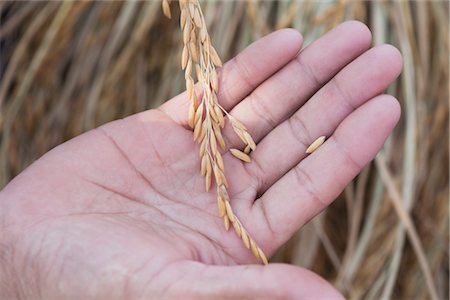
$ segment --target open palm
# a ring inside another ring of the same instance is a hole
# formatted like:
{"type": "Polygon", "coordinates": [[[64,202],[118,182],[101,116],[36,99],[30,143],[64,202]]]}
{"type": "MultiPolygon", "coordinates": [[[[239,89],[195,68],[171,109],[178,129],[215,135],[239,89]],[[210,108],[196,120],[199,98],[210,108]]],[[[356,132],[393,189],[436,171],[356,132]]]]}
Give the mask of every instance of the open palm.
{"type": "MultiPolygon", "coordinates": [[[[211,298],[328,298],[341,296],[327,283],[308,270],[281,264],[259,265],[234,233],[225,231],[217,211],[215,191],[204,192],[204,180],[199,173],[198,145],[192,140],[192,133],[187,127],[188,100],[183,93],[157,109],[144,112],[99,127],[53,149],[12,181],[0,194],[0,223],[2,227],[0,271],[0,298],[87,299],[211,298]]],[[[401,56],[395,48],[384,44],[370,49],[371,37],[367,27],[357,22],[347,22],[334,29],[300,52],[302,39],[296,31],[289,29],[278,31],[256,42],[224,66],[220,72],[219,102],[234,116],[243,122],[258,144],[251,163],[244,164],[225,151],[224,160],[232,206],[247,230],[269,256],[306,222],[325,208],[375,155],[397,122],[400,114],[399,104],[393,97],[381,94],[401,71],[401,56]],[[308,145],[321,135],[328,136],[327,141],[312,155],[303,154],[308,145]]],[[[227,125],[224,134],[228,147],[243,147],[227,125]]]]}

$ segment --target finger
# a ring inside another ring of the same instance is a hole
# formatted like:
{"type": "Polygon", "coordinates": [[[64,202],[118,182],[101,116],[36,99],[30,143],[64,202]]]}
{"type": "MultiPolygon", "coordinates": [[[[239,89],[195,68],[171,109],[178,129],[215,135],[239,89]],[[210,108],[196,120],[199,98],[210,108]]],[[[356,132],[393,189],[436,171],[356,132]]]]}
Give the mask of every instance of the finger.
{"type": "MultiPolygon", "coordinates": [[[[225,64],[222,68],[218,70],[219,76],[219,92],[218,96],[219,102],[227,111],[233,107],[254,89],[258,85],[277,71],[294,58],[301,48],[302,42],[302,37],[295,29],[282,29],[268,35],[253,43],[234,58],[225,64]]],[[[188,112],[189,101],[185,92],[175,97],[161,106],[160,109],[170,116],[174,120],[181,125],[186,125],[188,112]]]]}
{"type": "Polygon", "coordinates": [[[377,153],[398,121],[400,114],[400,106],[396,99],[388,95],[383,95],[370,100],[348,116],[339,126],[334,133],[326,142],[307,158],[302,161],[272,186],[253,206],[254,219],[259,217],[267,227],[266,231],[270,233],[265,240],[270,242],[265,249],[269,253],[278,247],[306,222],[330,204],[342,191],[345,187],[377,153]]]}
{"type": "MultiPolygon", "coordinates": [[[[232,110],[231,114],[244,123],[247,127],[255,140],[258,141],[300,107],[324,84],[329,80],[341,69],[356,58],[370,46],[371,40],[371,34],[367,26],[362,23],[354,21],[349,21],[338,26],[314,42],[300,53],[297,58],[293,60],[282,69],[255,89],[251,94],[232,110]]],[[[234,134],[231,126],[226,126],[224,134],[232,148],[241,145],[239,138],[234,134]]]]}
{"type": "Polygon", "coordinates": [[[251,265],[241,266],[208,266],[195,262],[181,262],[164,271],[158,278],[161,286],[169,286],[165,294],[176,299],[279,299],[343,299],[342,295],[326,281],[310,271],[294,266],[282,264],[273,264],[266,266],[251,265]]]}
{"type": "Polygon", "coordinates": [[[369,50],[344,68],[289,119],[276,128],[260,142],[257,149],[252,155],[253,164],[245,164],[251,174],[255,174],[254,178],[258,178],[258,186],[261,194],[284,174],[292,168],[306,156],[305,151],[310,144],[320,136],[330,136],[336,128],[350,113],[370,99],[383,92],[400,73],[402,66],[402,60],[401,55],[397,49],[389,45],[382,45],[369,50]],[[278,167],[273,168],[274,164],[278,167]]]}

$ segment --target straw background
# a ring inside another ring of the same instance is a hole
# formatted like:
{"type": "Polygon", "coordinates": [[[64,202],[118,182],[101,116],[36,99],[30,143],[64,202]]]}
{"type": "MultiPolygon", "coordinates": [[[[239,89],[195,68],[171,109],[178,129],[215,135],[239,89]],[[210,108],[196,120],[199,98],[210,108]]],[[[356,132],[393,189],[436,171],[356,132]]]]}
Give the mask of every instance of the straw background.
{"type": "MultiPolygon", "coordinates": [[[[380,154],[353,182],[330,208],[299,231],[271,260],[297,264],[311,269],[332,282],[348,297],[354,299],[429,299],[434,292],[441,300],[449,297],[449,3],[441,1],[394,2],[338,1],[290,1],[203,1],[202,6],[214,44],[223,61],[228,60],[254,40],[278,28],[293,27],[303,33],[306,45],[343,20],[356,19],[366,23],[373,30],[374,44],[391,43],[400,49],[404,56],[404,69],[401,76],[387,91],[399,99],[402,106],[402,119],[380,154]]],[[[172,21],[163,17],[159,1],[128,2],[86,1],[66,2],[0,1],[0,188],[27,166],[51,148],[83,132],[106,122],[157,106],[184,89],[184,78],[179,66],[182,41],[178,26],[179,6],[172,3],[172,21]]]]}

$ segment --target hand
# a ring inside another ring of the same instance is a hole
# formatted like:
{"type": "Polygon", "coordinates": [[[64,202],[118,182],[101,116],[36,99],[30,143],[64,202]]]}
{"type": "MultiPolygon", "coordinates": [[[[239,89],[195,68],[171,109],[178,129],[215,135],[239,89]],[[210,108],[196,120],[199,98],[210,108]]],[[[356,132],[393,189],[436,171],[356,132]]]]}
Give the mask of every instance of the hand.
{"type": "MultiPolygon", "coordinates": [[[[283,264],[255,265],[255,260],[233,231],[226,232],[218,214],[214,189],[207,194],[204,190],[204,179],[199,173],[198,145],[192,140],[192,132],[187,127],[188,99],[182,93],[160,107],[109,123],[73,139],[50,151],[12,181],[0,194],[0,277],[0,298],[67,299],[130,299],[275,298],[316,299],[341,297],[331,285],[308,270],[283,264]]],[[[241,221],[269,257],[301,227],[333,201],[343,189],[377,153],[399,119],[400,105],[393,97],[381,94],[398,75],[402,66],[401,54],[392,46],[382,45],[370,49],[371,33],[359,22],[346,22],[312,43],[297,56],[302,44],[302,37],[292,29],[280,30],[257,41],[224,66],[220,72],[220,104],[247,126],[258,145],[250,164],[245,164],[225,152],[224,159],[232,205],[241,221]],[[305,153],[306,147],[321,135],[327,136],[326,142],[308,157],[305,153]]],[[[241,147],[239,141],[230,128],[225,127],[224,132],[228,147],[241,147]]]]}

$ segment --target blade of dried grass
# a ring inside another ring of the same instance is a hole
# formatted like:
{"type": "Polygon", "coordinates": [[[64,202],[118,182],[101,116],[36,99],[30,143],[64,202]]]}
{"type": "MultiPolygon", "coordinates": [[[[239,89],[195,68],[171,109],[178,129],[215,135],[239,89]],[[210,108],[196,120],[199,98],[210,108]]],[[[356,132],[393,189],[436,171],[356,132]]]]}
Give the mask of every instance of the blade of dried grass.
{"type": "MultiPolygon", "coordinates": [[[[417,132],[416,127],[417,120],[416,111],[416,100],[414,70],[414,60],[411,46],[414,41],[411,40],[412,31],[412,27],[405,27],[410,23],[407,17],[410,16],[409,4],[405,2],[398,2],[396,6],[396,11],[400,18],[394,18],[394,22],[397,33],[400,40],[400,44],[404,59],[404,71],[401,77],[404,89],[405,102],[406,106],[406,125],[403,170],[403,200],[406,210],[410,211],[414,201],[416,177],[415,172],[416,148],[416,136],[417,132]]],[[[393,289],[397,277],[402,255],[405,236],[403,227],[397,227],[397,239],[394,253],[389,268],[389,272],[386,284],[383,291],[382,297],[386,300],[392,297],[393,289]]]]}
{"type": "MultiPolygon", "coordinates": [[[[60,28],[71,8],[73,3],[69,1],[61,3],[58,11],[46,33],[43,40],[33,58],[28,69],[21,82],[16,96],[11,100],[11,104],[8,108],[6,113],[4,122],[2,142],[0,150],[0,164],[3,168],[4,174],[8,174],[6,158],[10,140],[11,128],[14,121],[19,111],[32,84],[34,78],[37,72],[49,51],[60,28]]],[[[42,16],[42,22],[54,7],[50,7],[48,11],[44,11],[40,16],[42,16]]],[[[0,182],[2,187],[6,182],[0,182]]],[[[0,98],[0,105],[2,101],[0,98]]]]}
{"type": "Polygon", "coordinates": [[[345,276],[348,272],[348,269],[351,261],[354,257],[355,250],[357,243],[360,225],[362,219],[363,211],[363,198],[366,191],[366,187],[368,179],[369,179],[370,165],[365,167],[359,176],[357,181],[356,188],[355,196],[353,201],[352,209],[349,215],[350,222],[349,223],[348,237],[345,251],[343,256],[342,263],[339,269],[336,281],[336,285],[342,287],[347,286],[345,280],[345,276]]]}
{"type": "Polygon", "coordinates": [[[42,3],[38,1],[34,2],[33,0],[33,2],[29,2],[29,3],[18,10],[18,12],[14,13],[14,17],[9,18],[6,22],[3,22],[1,27],[0,28],[0,40],[17,28],[24,20],[24,19],[28,17],[30,13],[38,9],[38,6],[42,6],[42,3]]]}
{"type": "Polygon", "coordinates": [[[403,227],[407,234],[415,252],[423,273],[431,298],[435,300],[439,299],[435,286],[432,274],[419,236],[408,212],[396,187],[393,178],[389,171],[384,157],[382,154],[378,154],[375,160],[377,168],[390,197],[389,197],[403,226],[403,227]]]}
{"type": "Polygon", "coordinates": [[[84,113],[84,125],[85,129],[90,129],[94,127],[95,123],[94,116],[94,112],[98,102],[107,73],[107,68],[113,56],[116,52],[118,48],[128,37],[128,30],[134,20],[134,17],[140,3],[136,1],[129,1],[124,3],[118,18],[116,21],[102,52],[98,68],[99,72],[96,76],[89,92],[84,113]]]}
{"type": "Polygon", "coordinates": [[[337,253],[330,239],[326,233],[323,227],[323,222],[322,220],[325,214],[321,214],[313,219],[312,222],[314,226],[314,228],[329,258],[333,265],[336,270],[340,270],[341,262],[337,253]]]}

